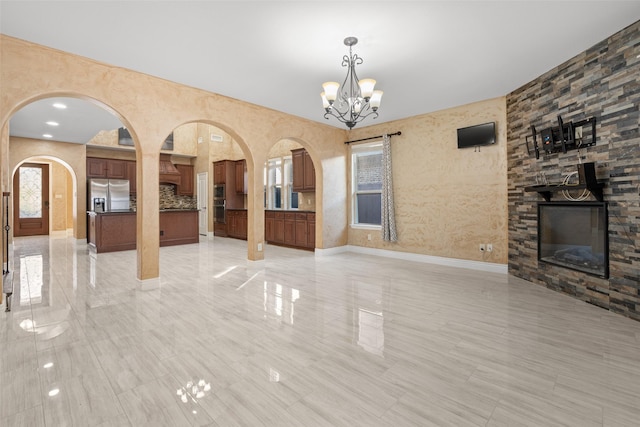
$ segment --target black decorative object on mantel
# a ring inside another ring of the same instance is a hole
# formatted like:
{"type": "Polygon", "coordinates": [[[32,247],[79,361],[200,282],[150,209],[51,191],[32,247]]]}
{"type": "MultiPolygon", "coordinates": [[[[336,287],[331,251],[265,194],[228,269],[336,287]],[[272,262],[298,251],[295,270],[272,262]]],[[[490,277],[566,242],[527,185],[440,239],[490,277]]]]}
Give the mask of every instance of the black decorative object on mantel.
{"type": "Polygon", "coordinates": [[[533,124],[531,124],[531,135],[526,136],[526,141],[527,151],[529,155],[535,154],[536,159],[539,159],[541,151],[547,154],[561,152],[565,153],[568,151],[596,145],[596,118],[593,117],[575,122],[564,123],[564,122],[559,114],[557,118],[558,125],[548,127],[538,132],[533,124]],[[538,137],[540,140],[540,146],[538,143],[538,137]]]}

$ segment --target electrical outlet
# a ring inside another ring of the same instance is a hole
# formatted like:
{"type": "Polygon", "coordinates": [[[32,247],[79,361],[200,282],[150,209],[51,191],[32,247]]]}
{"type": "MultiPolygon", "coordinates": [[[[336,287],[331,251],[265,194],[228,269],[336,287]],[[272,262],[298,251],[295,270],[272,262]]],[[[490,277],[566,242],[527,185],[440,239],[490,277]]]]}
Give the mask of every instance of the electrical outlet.
{"type": "Polygon", "coordinates": [[[370,233],[368,234],[367,235],[367,240],[370,241],[372,240],[372,237],[370,233]]]}
{"type": "Polygon", "coordinates": [[[490,243],[486,245],[486,248],[487,252],[492,252],[493,248],[492,244],[490,243]]]}
{"type": "Polygon", "coordinates": [[[485,250],[485,244],[480,244],[479,246],[479,250],[482,252],[486,251],[485,250]]]}
{"type": "Polygon", "coordinates": [[[262,250],[262,243],[258,243],[257,246],[258,253],[259,252],[263,251],[262,250]]]}

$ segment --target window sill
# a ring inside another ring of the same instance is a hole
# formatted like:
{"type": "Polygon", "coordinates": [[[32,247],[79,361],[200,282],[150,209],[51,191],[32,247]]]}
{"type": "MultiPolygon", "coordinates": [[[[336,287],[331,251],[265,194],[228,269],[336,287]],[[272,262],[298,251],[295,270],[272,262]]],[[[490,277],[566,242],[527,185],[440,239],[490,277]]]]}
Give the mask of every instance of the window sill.
{"type": "Polygon", "coordinates": [[[350,224],[350,228],[354,229],[371,230],[381,230],[381,226],[380,225],[366,224],[350,224]]]}

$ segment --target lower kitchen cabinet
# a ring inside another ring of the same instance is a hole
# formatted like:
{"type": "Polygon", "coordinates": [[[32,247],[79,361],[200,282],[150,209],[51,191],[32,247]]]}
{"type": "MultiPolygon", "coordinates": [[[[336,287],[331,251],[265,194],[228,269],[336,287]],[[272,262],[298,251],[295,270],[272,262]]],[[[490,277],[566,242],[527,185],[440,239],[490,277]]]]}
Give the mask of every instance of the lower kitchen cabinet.
{"type": "Polygon", "coordinates": [[[285,213],[284,224],[284,245],[295,246],[295,213],[285,213]]]}
{"type": "MultiPolygon", "coordinates": [[[[88,212],[89,229],[88,242],[98,253],[119,251],[136,249],[136,235],[137,221],[135,212],[106,212],[102,213],[88,212]]],[[[160,212],[159,220],[160,234],[160,246],[168,246],[195,243],[199,243],[198,220],[198,210],[167,210],[160,212]]]]}
{"type": "Polygon", "coordinates": [[[271,242],[275,241],[275,212],[267,211],[265,213],[265,239],[267,242],[271,242]]]}
{"type": "Polygon", "coordinates": [[[236,238],[238,239],[247,240],[247,229],[248,225],[247,214],[247,210],[243,209],[241,210],[231,209],[227,209],[226,214],[226,223],[227,227],[226,232],[228,237],[236,238]]]}
{"type": "Polygon", "coordinates": [[[316,233],[315,224],[315,213],[308,213],[307,216],[307,248],[314,249],[315,247],[315,231],[316,233]]]}
{"type": "Polygon", "coordinates": [[[198,210],[168,210],[160,212],[159,222],[160,228],[160,246],[167,246],[187,244],[198,243],[199,239],[198,214],[198,210]]]}
{"type": "Polygon", "coordinates": [[[98,253],[131,250],[136,250],[136,214],[132,212],[112,213],[101,213],[89,212],[88,215],[89,226],[88,231],[88,245],[95,248],[98,253]]]}
{"type": "Polygon", "coordinates": [[[315,248],[315,213],[311,212],[281,211],[265,211],[265,241],[272,244],[312,250],[315,248]]]}

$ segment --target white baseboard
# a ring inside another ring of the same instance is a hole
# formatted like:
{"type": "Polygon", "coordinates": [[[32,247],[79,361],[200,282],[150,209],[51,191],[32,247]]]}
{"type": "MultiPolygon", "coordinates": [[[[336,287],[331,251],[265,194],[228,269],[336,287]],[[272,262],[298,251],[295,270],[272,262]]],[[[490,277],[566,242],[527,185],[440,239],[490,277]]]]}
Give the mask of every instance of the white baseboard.
{"type": "Polygon", "coordinates": [[[416,262],[420,262],[460,268],[464,268],[502,274],[508,274],[508,265],[469,260],[458,259],[403,252],[349,245],[325,249],[315,249],[316,256],[322,256],[333,255],[346,252],[351,252],[384,257],[416,262]]]}

